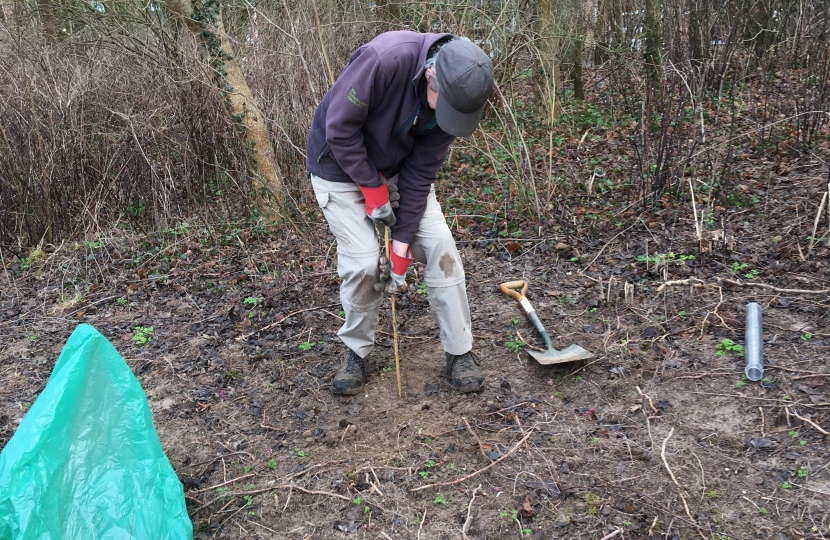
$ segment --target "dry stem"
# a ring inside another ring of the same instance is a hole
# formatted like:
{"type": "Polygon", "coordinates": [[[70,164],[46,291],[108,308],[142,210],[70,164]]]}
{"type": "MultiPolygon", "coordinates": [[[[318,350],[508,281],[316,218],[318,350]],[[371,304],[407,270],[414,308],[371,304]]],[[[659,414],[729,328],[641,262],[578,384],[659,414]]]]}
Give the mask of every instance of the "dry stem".
{"type": "Polygon", "coordinates": [[[683,494],[683,490],[668,464],[666,457],[666,446],[674,431],[674,427],[672,427],[669,433],[662,443],[661,454],[662,461],[672,480],[678,489],[678,493],[680,497],[687,515],[696,528],[703,540],[708,540],[691,514],[686,500],[683,494]]]}
{"type": "Polygon", "coordinates": [[[470,527],[472,522],[472,515],[471,513],[474,500],[475,500],[476,494],[481,488],[483,484],[479,484],[472,493],[472,497],[468,506],[467,515],[465,522],[462,528],[462,534],[465,539],[470,527]]]}
{"type": "Polygon", "coordinates": [[[411,489],[410,492],[414,492],[435,487],[440,487],[458,484],[486,471],[511,455],[528,439],[533,432],[532,428],[517,444],[502,456],[485,467],[459,479],[449,482],[441,482],[422,486],[411,489]]]}
{"type": "Polygon", "coordinates": [[[825,436],[830,436],[830,432],[825,430],[811,420],[805,417],[799,415],[788,410],[788,414],[810,425],[825,436]]]}
{"type": "Polygon", "coordinates": [[[481,441],[477,435],[472,429],[466,417],[462,417],[462,419],[469,432],[472,434],[476,441],[483,457],[488,461],[493,462],[489,457],[484,450],[484,447],[481,441]]]}

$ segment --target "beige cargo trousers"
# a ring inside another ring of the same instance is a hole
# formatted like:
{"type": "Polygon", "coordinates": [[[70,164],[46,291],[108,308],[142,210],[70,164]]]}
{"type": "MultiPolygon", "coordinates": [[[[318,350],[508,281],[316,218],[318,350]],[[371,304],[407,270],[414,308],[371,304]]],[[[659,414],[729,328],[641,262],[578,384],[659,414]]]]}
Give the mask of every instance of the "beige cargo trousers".
{"type": "MultiPolygon", "coordinates": [[[[355,183],[329,181],[311,174],[312,185],[319,205],[337,242],[338,274],[342,280],[340,294],[346,321],[337,333],[344,344],[363,359],[373,351],[380,307],[384,300],[384,293],[375,290],[374,286],[379,280],[378,258],[381,253],[373,222],[366,214],[364,197],[355,183]]],[[[429,193],[426,209],[410,247],[415,260],[424,264],[424,281],[432,314],[439,327],[441,343],[445,352],[454,355],[465,354],[472,349],[471,319],[465,284],[465,275],[460,256],[433,189],[429,193]]]]}

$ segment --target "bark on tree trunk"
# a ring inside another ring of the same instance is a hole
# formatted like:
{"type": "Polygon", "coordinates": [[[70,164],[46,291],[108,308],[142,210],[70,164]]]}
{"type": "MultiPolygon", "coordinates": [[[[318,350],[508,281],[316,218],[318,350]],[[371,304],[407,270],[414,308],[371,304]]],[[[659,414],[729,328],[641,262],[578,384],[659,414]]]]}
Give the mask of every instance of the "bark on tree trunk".
{"type": "Polygon", "coordinates": [[[660,54],[660,7],[659,0],[645,0],[644,35],[645,40],[644,56],[652,87],[659,92],[662,78],[662,70],[660,54]]]}
{"type": "Polygon", "coordinates": [[[256,196],[259,206],[266,205],[278,213],[283,212],[284,194],[282,177],[277,167],[267,127],[250,91],[239,63],[234,55],[222,22],[221,5],[220,0],[165,0],[166,5],[188,28],[201,42],[208,53],[213,83],[242,145],[247,166],[259,183],[256,187],[256,196]]]}
{"type": "Polygon", "coordinates": [[[541,0],[539,6],[540,14],[539,19],[540,23],[541,47],[540,61],[541,75],[541,89],[548,115],[548,122],[551,126],[558,116],[560,107],[557,99],[559,72],[559,58],[561,43],[556,30],[556,15],[558,8],[559,0],[541,0]]]}

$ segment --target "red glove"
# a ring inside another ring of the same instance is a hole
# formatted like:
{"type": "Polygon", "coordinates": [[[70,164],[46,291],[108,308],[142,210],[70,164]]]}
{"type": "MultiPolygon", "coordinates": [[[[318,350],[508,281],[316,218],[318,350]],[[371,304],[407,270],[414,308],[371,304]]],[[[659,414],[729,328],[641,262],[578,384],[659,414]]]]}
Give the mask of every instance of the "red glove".
{"type": "Polygon", "coordinates": [[[376,188],[370,188],[362,186],[358,186],[364,195],[367,215],[376,222],[391,227],[395,225],[396,219],[389,198],[389,193],[387,185],[385,184],[376,188]]]}
{"type": "Polygon", "coordinates": [[[379,262],[380,270],[379,283],[375,284],[375,290],[387,292],[391,294],[405,288],[406,286],[405,278],[406,272],[413,259],[411,250],[407,249],[407,256],[403,257],[396,254],[392,249],[391,240],[389,246],[389,250],[391,261],[387,261],[386,256],[381,256],[379,262]]]}

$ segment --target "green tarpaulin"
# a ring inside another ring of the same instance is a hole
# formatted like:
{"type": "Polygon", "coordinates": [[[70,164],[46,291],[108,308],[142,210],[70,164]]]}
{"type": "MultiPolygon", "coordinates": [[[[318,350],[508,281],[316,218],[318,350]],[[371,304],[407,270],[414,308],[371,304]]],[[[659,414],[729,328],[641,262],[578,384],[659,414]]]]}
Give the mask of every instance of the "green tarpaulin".
{"type": "Polygon", "coordinates": [[[115,348],[99,332],[89,325],[79,325],[62,351],[47,384],[0,455],[0,540],[192,539],[192,526],[186,510],[182,486],[164,453],[154,426],[146,397],[139,383],[115,348]]]}

